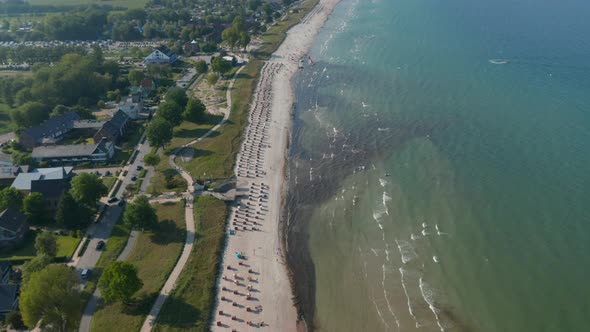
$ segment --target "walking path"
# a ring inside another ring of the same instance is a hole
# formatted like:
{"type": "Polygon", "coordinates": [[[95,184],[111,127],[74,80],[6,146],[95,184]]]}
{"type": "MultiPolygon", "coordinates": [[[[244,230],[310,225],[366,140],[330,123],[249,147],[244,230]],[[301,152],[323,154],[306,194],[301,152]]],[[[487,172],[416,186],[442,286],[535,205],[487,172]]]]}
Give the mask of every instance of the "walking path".
{"type": "Polygon", "coordinates": [[[176,282],[188,260],[193,248],[195,236],[195,227],[193,209],[194,180],[190,175],[175,163],[175,159],[183,149],[202,140],[218,129],[229,117],[231,110],[231,93],[236,77],[244,67],[240,67],[234,75],[230,83],[226,94],[227,106],[223,119],[215,126],[202,136],[174,150],[169,159],[170,166],[178,170],[187,183],[188,187],[183,196],[186,200],[185,213],[185,218],[187,233],[185,244],[182,253],[173,270],[159,294],[156,300],[142,326],[141,332],[150,332],[160,311],[168,296],[175,287],[176,282]]]}

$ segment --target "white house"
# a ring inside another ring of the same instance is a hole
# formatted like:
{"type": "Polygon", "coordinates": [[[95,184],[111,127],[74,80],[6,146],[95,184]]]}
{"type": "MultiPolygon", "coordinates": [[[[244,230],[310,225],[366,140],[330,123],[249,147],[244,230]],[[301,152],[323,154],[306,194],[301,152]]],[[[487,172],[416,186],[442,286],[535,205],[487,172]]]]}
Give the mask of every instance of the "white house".
{"type": "Polygon", "coordinates": [[[145,65],[154,64],[170,64],[174,63],[177,59],[176,54],[165,45],[162,45],[157,48],[143,60],[145,65]]]}

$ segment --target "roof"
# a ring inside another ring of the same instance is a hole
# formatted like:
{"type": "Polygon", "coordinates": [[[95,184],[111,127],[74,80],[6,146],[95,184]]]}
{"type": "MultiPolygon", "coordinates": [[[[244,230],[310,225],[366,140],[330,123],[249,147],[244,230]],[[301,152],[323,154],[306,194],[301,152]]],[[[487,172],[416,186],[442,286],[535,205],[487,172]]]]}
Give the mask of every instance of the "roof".
{"type": "Polygon", "coordinates": [[[144,88],[146,88],[150,90],[154,88],[154,81],[152,79],[148,78],[144,78],[141,83],[141,87],[144,88]]]}
{"type": "Polygon", "coordinates": [[[17,296],[19,285],[15,284],[6,284],[4,285],[0,285],[0,312],[9,312],[15,310],[15,303],[17,296]]]}
{"type": "Polygon", "coordinates": [[[171,57],[175,56],[176,55],[174,51],[171,50],[171,49],[164,45],[161,45],[156,48],[156,49],[168,56],[171,57]]]}
{"type": "Polygon", "coordinates": [[[78,144],[74,145],[65,145],[43,146],[37,147],[32,150],[31,157],[36,158],[67,157],[82,156],[91,155],[95,150],[98,144],[78,144]]]}
{"type": "Polygon", "coordinates": [[[75,112],[69,112],[60,116],[48,119],[39,125],[28,129],[24,131],[23,135],[27,135],[31,137],[36,140],[41,140],[43,137],[50,136],[55,132],[70,128],[72,125],[73,121],[79,120],[80,116],[75,112]]]}
{"type": "Polygon", "coordinates": [[[29,165],[25,165],[21,166],[4,166],[0,167],[0,179],[7,179],[14,178],[20,173],[27,173],[29,169],[29,165]]]}
{"type": "Polygon", "coordinates": [[[19,173],[12,185],[10,186],[19,190],[31,190],[31,183],[35,181],[52,180],[62,180],[70,176],[73,169],[73,167],[55,167],[51,168],[39,168],[29,173],[19,173]]]}
{"type": "Polygon", "coordinates": [[[114,116],[103,125],[103,129],[104,129],[113,136],[118,137],[121,130],[127,123],[131,118],[123,111],[120,109],[115,112],[114,116]]]}
{"type": "Polygon", "coordinates": [[[22,213],[16,209],[9,207],[0,213],[0,227],[8,230],[13,232],[17,232],[27,220],[27,217],[22,213]]]}
{"type": "Polygon", "coordinates": [[[73,128],[79,129],[94,128],[98,129],[102,127],[102,125],[107,121],[101,120],[77,120],[73,122],[73,128]]]}

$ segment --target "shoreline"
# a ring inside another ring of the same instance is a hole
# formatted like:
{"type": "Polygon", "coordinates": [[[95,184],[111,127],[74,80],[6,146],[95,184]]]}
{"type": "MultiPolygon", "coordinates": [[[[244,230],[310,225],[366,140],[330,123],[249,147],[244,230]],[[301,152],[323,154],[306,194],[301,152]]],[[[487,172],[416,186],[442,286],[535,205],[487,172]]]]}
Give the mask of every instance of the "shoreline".
{"type": "Polygon", "coordinates": [[[294,301],[293,282],[285,260],[286,241],[284,220],[280,217],[285,211],[288,186],[288,157],[295,96],[291,80],[298,69],[299,59],[307,54],[319,32],[339,0],[320,0],[317,5],[295,25],[286,31],[286,37],[262,68],[250,109],[249,122],[236,164],[237,192],[241,194],[236,200],[229,213],[229,226],[234,235],[228,235],[222,261],[221,276],[218,280],[216,301],[211,330],[237,329],[241,330],[270,330],[291,331],[306,330],[305,321],[300,321],[294,301]]]}

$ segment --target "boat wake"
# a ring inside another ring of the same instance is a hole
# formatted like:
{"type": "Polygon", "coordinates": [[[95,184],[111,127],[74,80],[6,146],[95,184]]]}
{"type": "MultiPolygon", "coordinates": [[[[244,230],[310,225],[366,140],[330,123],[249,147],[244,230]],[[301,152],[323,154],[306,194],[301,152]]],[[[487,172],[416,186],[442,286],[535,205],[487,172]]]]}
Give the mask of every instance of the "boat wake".
{"type": "Polygon", "coordinates": [[[502,65],[509,64],[510,62],[509,60],[503,59],[491,59],[488,61],[492,64],[498,65],[502,65]]]}

